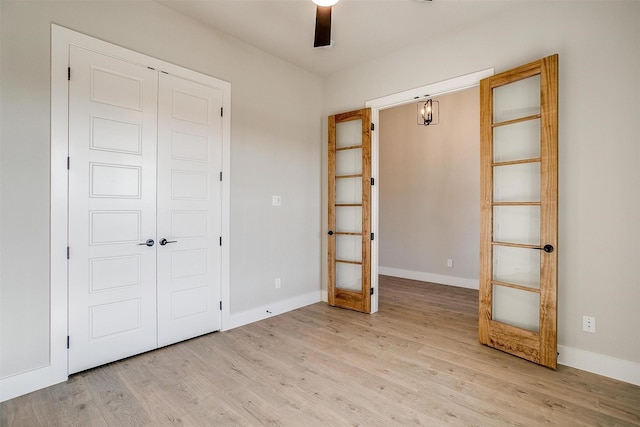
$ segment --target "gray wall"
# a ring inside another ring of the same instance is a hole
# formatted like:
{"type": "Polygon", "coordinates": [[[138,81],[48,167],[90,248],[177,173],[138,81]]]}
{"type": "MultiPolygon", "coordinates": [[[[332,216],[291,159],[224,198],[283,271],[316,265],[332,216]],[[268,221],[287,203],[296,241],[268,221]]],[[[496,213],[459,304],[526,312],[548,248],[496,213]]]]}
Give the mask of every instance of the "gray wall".
{"type": "Polygon", "coordinates": [[[49,221],[49,51],[51,22],[232,82],[231,311],[237,313],[318,290],[321,273],[326,286],[326,118],[328,114],[362,107],[365,101],[494,66],[498,72],[556,52],[560,53],[560,231],[559,310],[560,344],[640,363],[639,309],[640,293],[640,126],[640,39],[639,2],[523,2],[514,10],[449,34],[434,35],[429,46],[412,47],[345,70],[323,79],[231,38],[212,31],[153,2],[105,2],[1,1],[0,6],[0,86],[1,136],[0,195],[0,357],[3,376],[46,364],[48,351],[49,221]],[[597,317],[597,334],[581,332],[583,314],[597,317]],[[278,211],[269,206],[272,193],[283,196],[283,205],[278,211]],[[274,275],[282,276],[282,290],[273,290],[274,275]]]}
{"type": "MultiPolygon", "coordinates": [[[[519,2],[514,9],[452,33],[432,34],[428,46],[413,46],[336,73],[324,80],[325,115],[362,107],[365,101],[492,67],[500,72],[554,53],[559,54],[559,345],[640,363],[640,334],[636,331],[640,321],[640,219],[640,50],[640,2],[572,2],[519,2]],[[582,331],[582,315],[596,316],[597,331],[594,335],[582,331]]],[[[326,289],[326,255],[323,259],[323,285],[326,289]]],[[[323,183],[326,182],[326,154],[323,154],[323,183]]],[[[326,205],[326,183],[323,187],[323,205],[326,205]]],[[[327,247],[323,239],[323,255],[327,247]]]]}
{"type": "Polygon", "coordinates": [[[409,277],[436,275],[447,276],[454,278],[473,279],[477,285],[479,270],[479,165],[480,161],[479,122],[479,87],[434,98],[438,103],[438,123],[427,126],[417,125],[417,102],[380,111],[379,228],[380,239],[379,262],[380,267],[405,270],[409,277]],[[453,259],[453,268],[447,267],[447,259],[453,259]]]}
{"type": "Polygon", "coordinates": [[[320,153],[322,82],[317,76],[227,36],[215,32],[154,2],[113,2],[1,1],[1,159],[0,198],[1,204],[0,241],[2,245],[0,283],[0,377],[47,365],[49,346],[49,305],[50,77],[50,26],[52,22],[124,47],[228,81],[232,83],[231,216],[231,314],[318,291],[320,287],[320,153]],[[282,206],[276,210],[271,205],[271,194],[282,195],[282,206]],[[274,289],[275,276],[282,278],[282,289],[274,289]]]}

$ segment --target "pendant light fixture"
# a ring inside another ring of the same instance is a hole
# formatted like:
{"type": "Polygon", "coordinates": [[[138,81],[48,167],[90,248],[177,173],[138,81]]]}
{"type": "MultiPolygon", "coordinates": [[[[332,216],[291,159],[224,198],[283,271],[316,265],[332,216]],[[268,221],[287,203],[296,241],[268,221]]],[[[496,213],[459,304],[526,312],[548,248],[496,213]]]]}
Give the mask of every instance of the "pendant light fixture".
{"type": "Polygon", "coordinates": [[[434,117],[438,117],[439,109],[439,102],[430,98],[423,101],[419,101],[417,104],[417,124],[419,125],[428,126],[432,124],[434,125],[438,124],[437,118],[434,123],[434,117]],[[436,115],[434,116],[434,109],[438,111],[436,111],[436,115]]]}

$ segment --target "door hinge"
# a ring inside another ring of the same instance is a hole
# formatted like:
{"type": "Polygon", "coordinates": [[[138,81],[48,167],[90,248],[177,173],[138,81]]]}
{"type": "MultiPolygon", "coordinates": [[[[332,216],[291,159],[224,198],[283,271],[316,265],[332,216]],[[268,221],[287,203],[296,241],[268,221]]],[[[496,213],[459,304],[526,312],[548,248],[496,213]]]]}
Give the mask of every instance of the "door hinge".
{"type": "Polygon", "coordinates": [[[70,157],[67,157],[67,170],[70,170],[70,157]]]}
{"type": "Polygon", "coordinates": [[[373,177],[371,179],[370,177],[370,182],[372,186],[375,184],[375,181],[373,177]]]}
{"type": "Polygon", "coordinates": [[[370,233],[370,240],[372,240],[373,242],[374,238],[374,233],[370,233]]]}
{"type": "Polygon", "coordinates": [[[372,286],[370,289],[370,295],[374,295],[374,289],[372,286]]]}
{"type": "Polygon", "coordinates": [[[219,246],[222,246],[222,238],[220,235],[219,240],[219,246]]]}
{"type": "Polygon", "coordinates": [[[67,344],[66,342],[67,348],[68,350],[70,347],[70,338],[69,336],[65,337],[67,338],[67,344]]]}
{"type": "Polygon", "coordinates": [[[219,176],[219,181],[222,182],[223,178],[222,171],[220,171],[219,176]]]}
{"type": "Polygon", "coordinates": [[[220,116],[223,117],[223,107],[221,107],[220,110],[220,116]]]}
{"type": "Polygon", "coordinates": [[[373,123],[371,123],[371,131],[374,131],[375,129],[375,124],[373,123]]]}
{"type": "Polygon", "coordinates": [[[220,312],[221,310],[222,312],[223,306],[223,304],[221,300],[219,303],[220,312]]]}
{"type": "Polygon", "coordinates": [[[72,68],[68,67],[68,81],[70,81],[71,77],[71,69],[72,68]]]}
{"type": "Polygon", "coordinates": [[[70,258],[70,248],[71,247],[67,246],[66,253],[67,260],[71,259],[70,258]]]}

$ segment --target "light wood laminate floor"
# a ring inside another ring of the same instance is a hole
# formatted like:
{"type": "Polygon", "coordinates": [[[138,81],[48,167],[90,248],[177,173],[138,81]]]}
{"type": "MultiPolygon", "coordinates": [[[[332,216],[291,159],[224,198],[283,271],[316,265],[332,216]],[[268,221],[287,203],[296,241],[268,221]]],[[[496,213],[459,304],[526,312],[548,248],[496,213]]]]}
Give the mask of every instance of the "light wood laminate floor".
{"type": "Polygon", "coordinates": [[[480,426],[520,425],[587,426],[640,425],[640,387],[562,366],[556,372],[480,345],[477,340],[477,291],[382,276],[379,314],[369,315],[338,309],[319,303],[226,332],[215,333],[80,373],[63,383],[0,404],[0,426],[232,426],[239,425],[296,426],[352,426],[439,425],[480,426]]]}

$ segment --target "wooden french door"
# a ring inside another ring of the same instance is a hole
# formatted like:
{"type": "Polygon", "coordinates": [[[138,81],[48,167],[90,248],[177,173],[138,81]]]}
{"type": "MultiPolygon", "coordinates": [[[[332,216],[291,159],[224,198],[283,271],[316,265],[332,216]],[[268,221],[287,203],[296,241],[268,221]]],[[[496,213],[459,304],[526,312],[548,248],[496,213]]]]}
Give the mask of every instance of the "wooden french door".
{"type": "Polygon", "coordinates": [[[481,343],[545,366],[555,369],[557,364],[557,216],[558,195],[557,186],[558,93],[557,89],[558,55],[553,55],[481,81],[481,241],[479,319],[479,339],[481,343]]]}
{"type": "Polygon", "coordinates": [[[329,145],[328,150],[328,203],[329,207],[328,242],[328,300],[330,305],[367,313],[371,313],[371,242],[370,207],[371,185],[371,109],[363,109],[330,116],[328,120],[329,145]]]}

